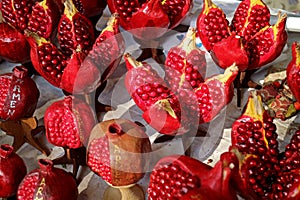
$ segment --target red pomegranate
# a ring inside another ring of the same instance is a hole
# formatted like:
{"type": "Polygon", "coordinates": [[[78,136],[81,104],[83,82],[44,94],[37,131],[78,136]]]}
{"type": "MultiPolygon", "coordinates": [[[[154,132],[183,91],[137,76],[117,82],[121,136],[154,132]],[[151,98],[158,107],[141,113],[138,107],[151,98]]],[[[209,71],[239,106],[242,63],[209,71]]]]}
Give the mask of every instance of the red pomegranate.
{"type": "Polygon", "coordinates": [[[0,24],[0,57],[1,57],[9,62],[16,63],[26,63],[30,61],[30,46],[26,39],[26,38],[23,34],[13,27],[8,24],[4,22],[3,22],[1,23],[0,24]]]}
{"type": "Polygon", "coordinates": [[[57,101],[50,105],[45,112],[44,118],[44,122],[46,131],[46,136],[49,142],[54,145],[63,147],[74,148],[78,148],[86,145],[90,135],[92,129],[96,123],[96,118],[94,113],[91,107],[85,102],[73,96],[67,96],[62,100],[57,101]]]}
{"type": "Polygon", "coordinates": [[[25,164],[21,157],[14,152],[14,148],[11,146],[7,144],[2,144],[0,147],[0,197],[2,198],[6,198],[14,195],[17,191],[18,187],[22,180],[25,176],[27,172],[25,164]]]}
{"type": "Polygon", "coordinates": [[[261,199],[272,200],[292,200],[300,199],[300,167],[299,163],[300,157],[299,150],[300,132],[299,130],[294,133],[289,143],[283,152],[279,151],[278,144],[276,126],[273,122],[273,118],[269,114],[263,107],[261,96],[255,91],[251,91],[249,97],[246,107],[242,115],[233,123],[231,136],[232,138],[232,146],[230,147],[230,151],[235,153],[239,160],[239,171],[238,176],[235,176],[232,183],[240,195],[246,199],[261,200],[261,199]]]}
{"type": "Polygon", "coordinates": [[[178,155],[172,155],[164,157],[156,164],[150,176],[150,181],[148,189],[148,199],[151,200],[163,199],[182,200],[190,200],[194,199],[201,200],[221,200],[219,199],[228,200],[237,200],[237,195],[231,184],[233,177],[237,175],[239,166],[237,158],[233,153],[225,152],[221,156],[219,161],[212,167],[188,156],[178,155]]]}
{"type": "Polygon", "coordinates": [[[17,200],[30,200],[34,199],[53,200],[60,200],[64,199],[75,200],[78,198],[78,191],[75,179],[73,178],[72,174],[62,169],[54,167],[52,161],[47,159],[40,159],[38,162],[40,168],[34,170],[27,174],[24,178],[19,186],[17,193],[17,200]]]}
{"type": "Polygon", "coordinates": [[[12,73],[7,73],[0,75],[0,92],[1,90],[0,97],[0,118],[3,120],[17,120],[24,117],[31,117],[35,111],[40,93],[35,82],[28,75],[28,69],[23,66],[18,66],[14,68],[12,73]]]}
{"type": "Polygon", "coordinates": [[[186,132],[178,129],[188,129],[189,124],[186,116],[182,114],[183,110],[177,95],[172,91],[168,85],[163,79],[151,65],[145,62],[140,62],[127,53],[124,57],[128,71],[125,78],[125,85],[127,90],[138,107],[144,112],[143,117],[147,123],[151,125],[155,129],[159,132],[163,134],[173,135],[186,132]]]}

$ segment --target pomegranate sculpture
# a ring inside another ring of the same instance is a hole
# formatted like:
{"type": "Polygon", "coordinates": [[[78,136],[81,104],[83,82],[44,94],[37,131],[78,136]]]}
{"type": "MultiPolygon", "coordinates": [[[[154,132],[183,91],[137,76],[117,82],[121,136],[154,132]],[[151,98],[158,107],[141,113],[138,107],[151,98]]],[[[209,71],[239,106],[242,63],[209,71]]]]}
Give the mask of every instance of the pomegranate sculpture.
{"type": "Polygon", "coordinates": [[[78,198],[78,191],[75,179],[73,178],[72,174],[62,169],[54,167],[52,161],[47,159],[40,159],[38,162],[39,168],[32,171],[26,175],[19,186],[17,193],[17,200],[27,200],[38,199],[51,200],[74,199],[74,200],[78,198]]]}
{"type": "Polygon", "coordinates": [[[18,120],[25,117],[31,117],[35,111],[40,93],[35,82],[28,75],[28,70],[23,66],[18,66],[14,68],[12,73],[7,73],[0,75],[0,89],[1,93],[0,94],[1,98],[0,105],[0,119],[5,120],[18,120]]]}
{"type": "Polygon", "coordinates": [[[221,8],[217,7],[211,0],[203,0],[203,8],[198,18],[197,23],[198,35],[207,51],[209,51],[214,61],[222,68],[226,68],[235,63],[239,68],[242,71],[259,68],[277,58],[281,53],[287,41],[287,34],[285,27],[287,15],[279,13],[277,22],[273,25],[270,25],[270,12],[266,4],[261,0],[243,0],[239,5],[230,24],[221,8]]]}
{"type": "Polygon", "coordinates": [[[0,147],[0,197],[2,198],[6,198],[15,195],[17,192],[18,187],[22,180],[25,176],[27,173],[26,167],[24,162],[21,157],[14,152],[14,148],[11,146],[7,144],[2,144],[0,147]]]}
{"type": "Polygon", "coordinates": [[[133,200],[144,199],[144,195],[140,188],[135,185],[144,175],[147,169],[151,147],[149,139],[143,130],[137,124],[125,119],[112,119],[110,120],[104,121],[97,124],[92,131],[87,150],[87,164],[93,172],[102,177],[107,183],[113,187],[108,189],[104,195],[104,199],[118,199],[113,192],[117,190],[113,188],[118,188],[123,199],[129,199],[133,200]]]}
{"type": "Polygon", "coordinates": [[[198,199],[217,200],[221,199],[228,200],[237,200],[237,195],[231,184],[233,177],[237,175],[239,166],[237,157],[233,153],[225,152],[221,156],[219,161],[212,167],[201,162],[200,161],[190,157],[181,155],[173,155],[162,158],[155,166],[150,176],[150,181],[148,189],[148,199],[151,200],[162,199],[183,200],[198,199]]]}

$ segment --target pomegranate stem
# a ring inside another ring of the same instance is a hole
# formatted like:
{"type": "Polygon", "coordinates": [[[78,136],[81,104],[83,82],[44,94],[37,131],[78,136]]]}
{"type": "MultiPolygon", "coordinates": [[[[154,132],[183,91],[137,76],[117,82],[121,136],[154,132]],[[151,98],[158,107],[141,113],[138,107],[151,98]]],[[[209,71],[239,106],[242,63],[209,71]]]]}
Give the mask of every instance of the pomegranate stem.
{"type": "Polygon", "coordinates": [[[13,147],[7,144],[4,144],[0,146],[0,157],[4,158],[8,158],[13,151],[14,149],[13,147]]]}

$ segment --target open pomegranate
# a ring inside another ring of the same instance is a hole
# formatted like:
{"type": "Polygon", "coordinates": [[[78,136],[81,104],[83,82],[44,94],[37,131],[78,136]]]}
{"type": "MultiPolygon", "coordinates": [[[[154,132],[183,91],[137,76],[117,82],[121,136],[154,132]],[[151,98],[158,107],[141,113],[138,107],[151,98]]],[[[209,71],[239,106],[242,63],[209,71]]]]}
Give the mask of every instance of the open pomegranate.
{"type": "Polygon", "coordinates": [[[216,74],[211,77],[207,78],[204,82],[199,85],[199,87],[194,89],[198,102],[199,112],[200,116],[199,123],[209,122],[216,117],[219,113],[227,104],[231,102],[234,95],[234,91],[233,82],[237,76],[239,71],[238,67],[235,65],[231,65],[233,66],[228,67],[223,74],[216,74]]]}
{"type": "Polygon", "coordinates": [[[280,172],[278,177],[276,177],[276,181],[273,187],[274,190],[277,192],[269,195],[274,199],[299,199],[300,197],[300,189],[299,191],[300,185],[299,179],[300,177],[300,170],[299,162],[300,156],[299,152],[300,148],[299,149],[300,135],[300,127],[293,135],[290,141],[290,143],[286,146],[285,150],[284,155],[280,160],[281,172],[280,172]],[[283,186],[283,189],[279,188],[283,186]]]}
{"type": "Polygon", "coordinates": [[[300,43],[294,42],[292,45],[292,59],[288,65],[286,71],[287,79],[287,83],[294,96],[298,103],[299,102],[300,104],[300,90],[299,86],[300,80],[300,43]]]}
{"type": "Polygon", "coordinates": [[[40,168],[34,170],[27,174],[24,178],[19,186],[17,193],[17,199],[20,200],[45,199],[57,200],[68,199],[77,199],[78,195],[78,191],[75,179],[73,178],[72,174],[62,169],[54,167],[52,161],[48,159],[40,159],[38,162],[40,168]]]}
{"type": "Polygon", "coordinates": [[[119,13],[120,17],[120,25],[126,30],[130,31],[135,36],[143,40],[147,40],[156,38],[161,36],[169,30],[177,26],[184,18],[190,9],[192,5],[192,0],[182,0],[178,1],[170,0],[162,1],[152,0],[146,1],[142,0],[138,1],[126,1],[124,0],[120,1],[108,0],[107,4],[112,14],[113,13],[119,13]]]}
{"type": "Polygon", "coordinates": [[[87,164],[93,172],[102,177],[106,182],[115,187],[122,186],[126,186],[134,184],[142,178],[147,170],[148,162],[149,161],[148,154],[151,150],[150,140],[143,130],[136,124],[126,119],[113,119],[98,123],[93,129],[92,131],[87,150],[87,164]]]}
{"type": "Polygon", "coordinates": [[[242,116],[233,123],[232,128],[232,142],[231,151],[236,153],[239,159],[239,176],[235,177],[235,185],[241,196],[247,199],[299,199],[300,197],[299,187],[300,185],[298,180],[300,176],[299,172],[299,148],[297,143],[299,140],[299,131],[295,133],[290,142],[287,146],[285,152],[281,155],[278,149],[278,145],[276,127],[272,119],[263,106],[261,96],[254,91],[251,91],[246,108],[242,116]]]}
{"type": "Polygon", "coordinates": [[[24,162],[21,157],[14,152],[13,153],[14,148],[11,146],[7,144],[2,144],[0,147],[0,197],[2,198],[6,198],[12,196],[17,193],[17,190],[20,183],[27,173],[26,167],[24,162]]]}
{"type": "Polygon", "coordinates": [[[266,4],[260,0],[243,0],[239,5],[235,12],[234,16],[230,25],[222,9],[218,7],[210,0],[204,0],[203,8],[198,18],[197,23],[198,35],[204,46],[211,54],[214,61],[222,68],[226,68],[235,63],[240,69],[240,71],[244,71],[248,69],[256,69],[272,61],[278,57],[282,51],[287,41],[287,34],[285,29],[286,19],[287,18],[286,14],[278,14],[278,21],[273,25],[269,25],[270,17],[270,12],[266,4]]]}
{"type": "Polygon", "coordinates": [[[199,119],[199,112],[198,107],[197,98],[193,89],[197,88],[204,82],[204,78],[206,74],[206,65],[205,52],[199,49],[196,45],[196,29],[190,27],[186,34],[184,38],[179,45],[172,47],[168,52],[165,63],[165,79],[168,84],[172,90],[177,94],[180,101],[183,105],[185,111],[190,118],[194,118],[197,125],[196,119],[199,119]]]}
{"type": "MultiPolygon", "coordinates": [[[[87,87],[85,83],[79,83],[78,79],[79,79],[80,74],[78,72],[83,62],[86,58],[86,53],[85,53],[79,49],[75,51],[74,51],[70,58],[67,62],[67,64],[63,70],[61,78],[61,82],[59,86],[61,88],[65,91],[71,94],[75,94],[84,93],[82,92],[86,90],[86,86],[87,87]]],[[[91,78],[85,78],[86,83],[93,81],[92,77],[95,73],[91,71],[87,71],[87,73],[90,73],[91,78]]]]}
{"type": "Polygon", "coordinates": [[[42,37],[40,37],[35,33],[28,31],[26,31],[26,33],[27,39],[31,47],[30,53],[31,61],[33,66],[40,75],[48,81],[48,82],[57,87],[59,87],[61,82],[61,79],[63,71],[67,64],[67,56],[62,53],[57,47],[57,46],[50,41],[42,37]]]}
{"type": "Polygon", "coordinates": [[[126,74],[125,81],[126,88],[138,107],[144,112],[143,117],[147,123],[151,125],[155,129],[161,133],[171,135],[178,134],[180,126],[184,126],[188,124],[181,123],[182,116],[180,104],[179,100],[175,93],[171,90],[161,77],[158,74],[149,64],[144,62],[140,62],[136,60],[129,54],[124,55],[125,60],[128,71],[126,74]]]}
{"type": "Polygon", "coordinates": [[[189,28],[188,32],[187,32],[185,37],[180,44],[176,46],[171,48],[168,52],[165,63],[165,70],[166,74],[165,78],[169,85],[171,86],[172,90],[177,92],[180,96],[185,97],[188,102],[190,96],[192,96],[188,94],[191,92],[193,93],[193,89],[199,87],[204,80],[206,73],[206,65],[205,52],[199,49],[196,45],[196,28],[189,28]]]}
{"type": "Polygon", "coordinates": [[[27,1],[21,0],[2,0],[0,3],[0,10],[2,14],[4,21],[9,24],[15,28],[19,31],[23,31],[27,28],[28,24],[28,21],[32,11],[32,7],[34,3],[34,0],[25,0],[27,1]]]}
{"type": "Polygon", "coordinates": [[[118,14],[113,14],[110,18],[105,29],[104,28],[97,38],[92,48],[86,57],[83,51],[73,53],[74,58],[70,58],[68,66],[64,70],[62,78],[61,88],[62,88],[71,93],[88,93],[93,91],[101,84],[108,79],[110,75],[114,72],[118,65],[123,55],[125,47],[125,42],[119,29],[119,19],[118,14]]]}
{"type": "Polygon", "coordinates": [[[0,120],[18,120],[24,117],[31,117],[35,111],[40,93],[35,82],[28,75],[28,70],[23,66],[18,66],[14,68],[12,73],[7,73],[0,75],[0,92],[1,90],[0,97],[1,101],[0,102],[0,120]]]}
{"type": "Polygon", "coordinates": [[[30,46],[26,39],[26,38],[23,34],[18,31],[13,27],[6,23],[0,21],[0,57],[1,57],[9,62],[16,63],[26,63],[30,61],[30,46]]]}
{"type": "Polygon", "coordinates": [[[238,166],[239,166],[237,158],[233,153],[226,152],[222,154],[219,161],[212,167],[201,162],[193,158],[186,156],[173,155],[162,158],[155,166],[150,176],[150,181],[148,189],[148,200],[165,199],[183,200],[192,199],[203,199],[216,200],[220,199],[231,200],[237,199],[237,195],[231,185],[232,179],[238,172],[238,166]]]}
{"type": "Polygon", "coordinates": [[[36,33],[41,37],[48,39],[52,36],[55,36],[55,34],[57,30],[57,26],[60,18],[60,14],[57,6],[53,0],[41,0],[43,1],[38,1],[33,5],[31,14],[30,15],[28,22],[28,30],[29,30],[36,33]]]}
{"type": "Polygon", "coordinates": [[[69,56],[75,51],[79,48],[86,53],[91,49],[95,39],[94,34],[94,29],[93,25],[89,19],[77,10],[72,0],[65,0],[64,3],[65,9],[64,7],[64,12],[59,22],[58,29],[58,34],[57,36],[60,47],[64,54],[69,56]]]}
{"type": "Polygon", "coordinates": [[[46,136],[49,142],[54,145],[57,146],[72,148],[78,148],[84,145],[87,145],[87,142],[92,129],[96,123],[95,115],[89,105],[83,101],[72,96],[67,96],[62,100],[60,100],[50,105],[45,112],[44,118],[44,122],[46,131],[46,136]]]}

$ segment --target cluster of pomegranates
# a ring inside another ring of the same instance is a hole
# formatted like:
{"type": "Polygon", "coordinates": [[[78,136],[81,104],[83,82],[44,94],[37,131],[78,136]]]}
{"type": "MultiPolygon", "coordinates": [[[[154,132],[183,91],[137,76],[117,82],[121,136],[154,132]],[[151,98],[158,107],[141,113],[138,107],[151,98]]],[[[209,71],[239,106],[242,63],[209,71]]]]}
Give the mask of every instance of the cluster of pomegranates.
{"type": "Polygon", "coordinates": [[[78,195],[78,191],[76,181],[72,175],[72,174],[62,169],[53,167],[52,161],[47,159],[40,159],[38,162],[40,168],[36,169],[32,171],[27,174],[27,169],[25,164],[22,158],[14,152],[14,148],[8,144],[4,144],[0,146],[0,174],[1,172],[0,181],[0,198],[6,198],[14,196],[12,195],[17,195],[17,199],[21,200],[28,199],[54,199],[58,200],[63,198],[72,199],[77,199],[78,195]],[[67,185],[69,187],[64,187],[67,185]]]}
{"type": "Polygon", "coordinates": [[[244,199],[300,199],[299,182],[299,140],[300,128],[294,132],[290,141],[283,152],[279,152],[279,146],[277,138],[276,126],[273,122],[273,118],[269,114],[264,108],[261,96],[254,90],[249,93],[249,98],[244,111],[240,117],[233,123],[231,131],[231,144],[227,152],[222,153],[219,161],[218,161],[213,168],[195,159],[185,156],[173,155],[162,158],[156,165],[150,176],[150,181],[148,189],[149,199],[218,199],[238,199],[238,195],[244,199]]]}
{"type": "Polygon", "coordinates": [[[34,1],[35,0],[17,1],[6,0],[1,2],[0,6],[1,16],[1,37],[0,45],[1,47],[0,56],[10,62],[19,63],[26,63],[30,62],[38,73],[54,86],[62,89],[69,93],[88,93],[95,90],[108,77],[118,64],[120,55],[124,47],[121,35],[115,37],[119,32],[119,18],[117,14],[113,15],[106,29],[101,32],[97,37],[92,18],[101,16],[102,12],[106,5],[106,1],[99,1],[67,0],[63,1],[57,0],[52,0],[34,1]],[[83,78],[87,74],[94,74],[89,79],[83,78]]]}
{"type": "MultiPolygon", "coordinates": [[[[190,9],[192,2],[188,0],[146,1],[106,1],[112,15],[105,28],[97,37],[90,17],[100,15],[106,4],[101,1],[65,0],[19,1],[1,0],[0,7],[2,17],[0,25],[0,48],[0,56],[7,61],[24,64],[30,61],[38,73],[54,86],[63,89],[70,94],[50,105],[45,112],[44,121],[47,140],[53,145],[71,149],[87,147],[86,163],[92,171],[113,187],[119,188],[124,197],[138,199],[134,192],[130,193],[123,188],[130,188],[143,177],[147,169],[151,144],[147,134],[136,123],[123,119],[114,119],[100,122],[96,119],[94,111],[87,102],[74,95],[91,93],[112,74],[124,57],[127,70],[125,81],[126,88],[138,107],[142,110],[144,120],[160,133],[170,135],[183,134],[203,123],[210,123],[232,99],[234,94],[233,83],[239,72],[258,68],[274,60],[281,52],[288,38],[285,29],[286,15],[279,14],[277,24],[269,25],[270,13],[266,5],[260,0],[243,0],[238,6],[230,26],[223,11],[210,0],[203,0],[203,9],[197,20],[197,28],[190,28],[182,42],[168,51],[165,63],[165,78],[161,77],[149,63],[139,61],[125,51],[125,42],[120,32],[119,25],[140,39],[149,40],[162,36],[169,29],[178,25],[190,9]],[[218,66],[225,69],[223,73],[206,77],[206,65],[205,52],[198,49],[196,45],[197,36],[201,39],[204,46],[218,66]],[[154,28],[150,35],[148,28],[154,28]],[[12,49],[17,50],[14,56],[12,49]]],[[[264,107],[260,93],[254,90],[250,92],[248,102],[243,113],[232,125],[231,145],[227,152],[223,153],[215,166],[211,167],[191,157],[171,155],[161,159],[152,170],[148,191],[148,199],[160,199],[238,199],[238,195],[246,199],[300,199],[300,177],[299,152],[300,128],[294,134],[284,152],[279,152],[276,128],[273,119],[264,107]]],[[[14,195],[19,199],[77,199],[78,193],[75,177],[70,173],[54,167],[52,160],[42,159],[38,161],[40,168],[27,173],[26,166],[10,145],[0,145],[0,196],[5,198],[14,195]]],[[[23,66],[16,66],[11,73],[0,75],[0,120],[19,120],[33,115],[40,95],[36,84],[28,75],[28,69],[23,66]]],[[[295,42],[292,48],[293,57],[287,68],[287,83],[294,97],[294,107],[300,106],[300,60],[300,45],[295,42]]]]}

